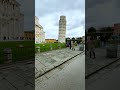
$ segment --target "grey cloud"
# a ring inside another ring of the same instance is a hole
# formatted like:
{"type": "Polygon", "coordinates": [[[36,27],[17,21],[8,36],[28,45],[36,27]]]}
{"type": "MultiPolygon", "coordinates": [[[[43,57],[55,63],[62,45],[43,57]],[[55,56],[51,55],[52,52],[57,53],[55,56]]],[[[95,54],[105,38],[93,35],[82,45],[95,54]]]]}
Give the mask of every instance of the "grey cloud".
{"type": "MultiPolygon", "coordinates": [[[[83,0],[75,0],[77,1],[71,0],[55,0],[49,1],[45,0],[40,2],[42,3],[40,6],[39,11],[37,7],[36,8],[36,12],[39,12],[39,16],[41,16],[52,13],[57,12],[61,12],[59,11],[63,12],[69,10],[80,9],[78,10],[84,11],[84,7],[85,7],[83,3],[83,0]]],[[[37,0],[36,3],[37,5],[37,0]]]]}
{"type": "Polygon", "coordinates": [[[83,17],[82,20],[76,20],[71,24],[66,25],[68,26],[68,30],[72,30],[81,26],[84,26],[85,25],[85,21],[83,17]]]}
{"type": "Polygon", "coordinates": [[[100,0],[102,2],[97,2],[96,5],[93,5],[92,8],[87,9],[86,12],[86,25],[89,26],[91,26],[89,25],[98,27],[105,26],[111,26],[115,23],[116,23],[120,22],[119,19],[120,21],[120,16],[119,18],[120,14],[120,11],[119,13],[120,9],[120,8],[118,8],[117,9],[116,4],[120,2],[119,0],[113,0],[115,1],[111,0],[108,0],[110,1],[106,0],[104,2],[100,0]],[[98,8],[98,7],[95,6],[98,5],[99,3],[99,6],[102,6],[98,8]]]}
{"type": "Polygon", "coordinates": [[[103,4],[112,0],[87,0],[85,3],[86,9],[95,7],[97,5],[103,4]]]}

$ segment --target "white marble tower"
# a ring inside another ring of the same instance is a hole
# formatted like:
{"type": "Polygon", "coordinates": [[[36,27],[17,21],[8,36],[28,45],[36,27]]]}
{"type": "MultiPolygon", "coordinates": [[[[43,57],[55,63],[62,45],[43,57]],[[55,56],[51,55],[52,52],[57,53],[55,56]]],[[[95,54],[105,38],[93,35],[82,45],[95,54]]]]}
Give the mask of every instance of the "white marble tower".
{"type": "Polygon", "coordinates": [[[59,25],[59,33],[58,42],[63,43],[65,43],[66,33],[66,16],[60,16],[59,25]]]}

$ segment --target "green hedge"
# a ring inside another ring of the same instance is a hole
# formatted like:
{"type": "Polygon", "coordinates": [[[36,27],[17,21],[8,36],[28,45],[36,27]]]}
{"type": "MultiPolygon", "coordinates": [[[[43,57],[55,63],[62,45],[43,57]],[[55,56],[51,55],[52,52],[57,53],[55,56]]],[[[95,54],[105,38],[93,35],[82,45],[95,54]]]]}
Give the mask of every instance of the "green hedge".
{"type": "Polygon", "coordinates": [[[3,52],[5,48],[11,48],[12,50],[12,57],[13,59],[12,60],[13,62],[22,60],[32,58],[34,58],[35,51],[34,47],[35,47],[34,41],[10,41],[8,42],[0,42],[0,63],[3,63],[4,61],[4,52],[3,52]],[[21,48],[19,47],[19,45],[23,45],[25,47],[21,48]]]}
{"type": "MultiPolygon", "coordinates": [[[[65,43],[47,43],[43,44],[35,44],[35,47],[39,46],[40,48],[40,52],[50,51],[51,50],[51,46],[52,46],[52,50],[54,50],[59,49],[59,45],[61,48],[65,48],[66,47],[65,43]]],[[[36,51],[37,53],[37,48],[36,51]]]]}
{"type": "Polygon", "coordinates": [[[7,41],[9,42],[6,41],[4,42],[0,42],[0,48],[4,48],[8,47],[6,48],[11,47],[9,48],[14,47],[12,48],[17,47],[20,45],[23,45],[25,47],[34,47],[35,46],[34,41],[7,41]]]}

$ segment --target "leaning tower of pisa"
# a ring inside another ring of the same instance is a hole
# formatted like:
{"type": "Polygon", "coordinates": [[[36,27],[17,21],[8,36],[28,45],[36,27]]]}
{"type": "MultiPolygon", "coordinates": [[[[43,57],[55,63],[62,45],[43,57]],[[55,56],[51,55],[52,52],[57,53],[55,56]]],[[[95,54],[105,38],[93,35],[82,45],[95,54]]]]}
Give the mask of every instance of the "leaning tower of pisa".
{"type": "Polygon", "coordinates": [[[58,42],[65,43],[66,33],[66,16],[60,16],[59,25],[59,31],[58,42]]]}

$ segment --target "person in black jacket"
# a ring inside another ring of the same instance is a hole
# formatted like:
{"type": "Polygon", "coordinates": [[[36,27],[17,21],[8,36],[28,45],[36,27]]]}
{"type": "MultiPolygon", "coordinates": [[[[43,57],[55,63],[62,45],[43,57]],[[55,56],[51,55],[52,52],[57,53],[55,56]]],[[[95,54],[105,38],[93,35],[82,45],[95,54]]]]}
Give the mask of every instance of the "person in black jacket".
{"type": "Polygon", "coordinates": [[[71,50],[71,41],[69,41],[69,47],[71,50]]]}

